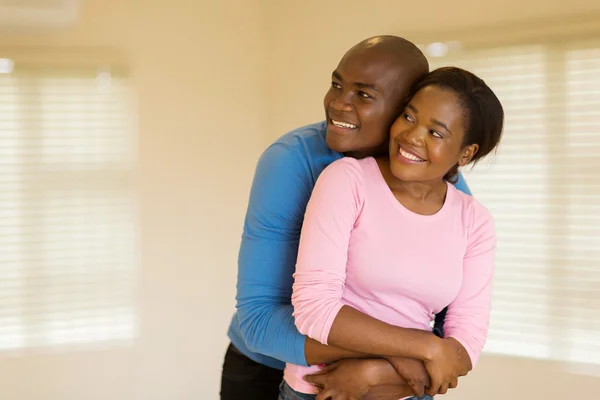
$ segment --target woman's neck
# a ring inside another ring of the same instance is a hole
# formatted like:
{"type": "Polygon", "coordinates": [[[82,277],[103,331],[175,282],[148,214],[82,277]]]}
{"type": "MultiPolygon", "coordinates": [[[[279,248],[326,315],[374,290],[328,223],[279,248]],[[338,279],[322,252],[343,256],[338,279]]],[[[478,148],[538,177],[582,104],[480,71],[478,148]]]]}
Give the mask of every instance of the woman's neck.
{"type": "Polygon", "coordinates": [[[377,157],[376,160],[386,183],[396,198],[403,206],[416,213],[426,215],[431,215],[437,213],[442,207],[444,203],[447,191],[447,184],[442,178],[431,181],[405,181],[400,179],[393,175],[390,168],[389,157],[377,157]]]}

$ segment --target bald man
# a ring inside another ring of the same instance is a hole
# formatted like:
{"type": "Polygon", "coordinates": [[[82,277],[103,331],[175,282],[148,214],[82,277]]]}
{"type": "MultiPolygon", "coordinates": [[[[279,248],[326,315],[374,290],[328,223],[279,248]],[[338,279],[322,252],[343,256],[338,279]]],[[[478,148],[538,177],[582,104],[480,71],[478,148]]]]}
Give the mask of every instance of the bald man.
{"type": "MultiPolygon", "coordinates": [[[[223,369],[221,392],[221,400],[277,400],[284,364],[313,365],[363,356],[346,350],[324,345],[300,334],[295,327],[291,302],[293,278],[303,218],[309,198],[319,175],[327,165],[344,156],[359,158],[387,153],[389,128],[401,112],[410,86],[429,71],[428,62],[420,50],[409,41],[395,36],[377,36],[360,42],[346,53],[333,73],[330,87],[324,98],[325,121],[302,127],[288,133],[269,146],[259,159],[251,190],[238,261],[237,306],[228,333],[231,343],[226,353],[223,369]]],[[[381,365],[369,364],[369,368],[381,368],[400,387],[391,396],[410,396],[414,392],[385,360],[377,360],[381,365]]],[[[407,363],[407,374],[421,374],[422,386],[426,385],[426,370],[417,364],[413,370],[407,363]]],[[[470,195],[468,188],[460,176],[456,187],[470,195]]],[[[362,379],[357,372],[354,381],[362,379]]]]}

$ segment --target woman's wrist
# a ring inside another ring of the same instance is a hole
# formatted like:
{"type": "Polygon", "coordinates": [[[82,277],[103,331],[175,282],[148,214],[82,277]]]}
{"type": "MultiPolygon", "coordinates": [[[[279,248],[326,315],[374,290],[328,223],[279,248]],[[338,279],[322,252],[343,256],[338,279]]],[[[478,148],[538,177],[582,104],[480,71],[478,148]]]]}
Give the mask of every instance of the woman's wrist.
{"type": "Polygon", "coordinates": [[[419,358],[424,362],[430,362],[434,360],[441,351],[441,347],[443,346],[443,339],[438,337],[434,335],[429,335],[423,340],[420,352],[421,353],[419,358]]]}

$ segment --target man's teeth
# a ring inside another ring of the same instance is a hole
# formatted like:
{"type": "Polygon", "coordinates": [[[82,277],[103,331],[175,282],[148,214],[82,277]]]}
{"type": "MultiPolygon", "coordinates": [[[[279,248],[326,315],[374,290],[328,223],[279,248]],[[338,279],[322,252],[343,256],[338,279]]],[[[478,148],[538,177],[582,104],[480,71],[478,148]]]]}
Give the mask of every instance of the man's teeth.
{"type": "Polygon", "coordinates": [[[331,120],[334,125],[338,127],[353,129],[357,127],[356,125],[348,123],[332,120],[331,120]]]}
{"type": "Polygon", "coordinates": [[[405,151],[401,148],[399,150],[401,155],[406,158],[413,161],[417,161],[420,162],[425,160],[423,159],[422,159],[412,154],[405,151]]]}

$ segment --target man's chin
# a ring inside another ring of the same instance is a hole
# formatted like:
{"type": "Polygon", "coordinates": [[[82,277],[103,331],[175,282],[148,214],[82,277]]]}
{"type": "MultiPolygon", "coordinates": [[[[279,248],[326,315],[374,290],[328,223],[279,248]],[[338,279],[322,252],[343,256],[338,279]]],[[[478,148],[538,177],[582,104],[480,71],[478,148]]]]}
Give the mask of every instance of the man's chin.
{"type": "Polygon", "coordinates": [[[351,141],[346,138],[342,138],[334,133],[327,132],[326,137],[326,143],[329,148],[334,151],[341,153],[348,152],[351,147],[351,141]]]}

